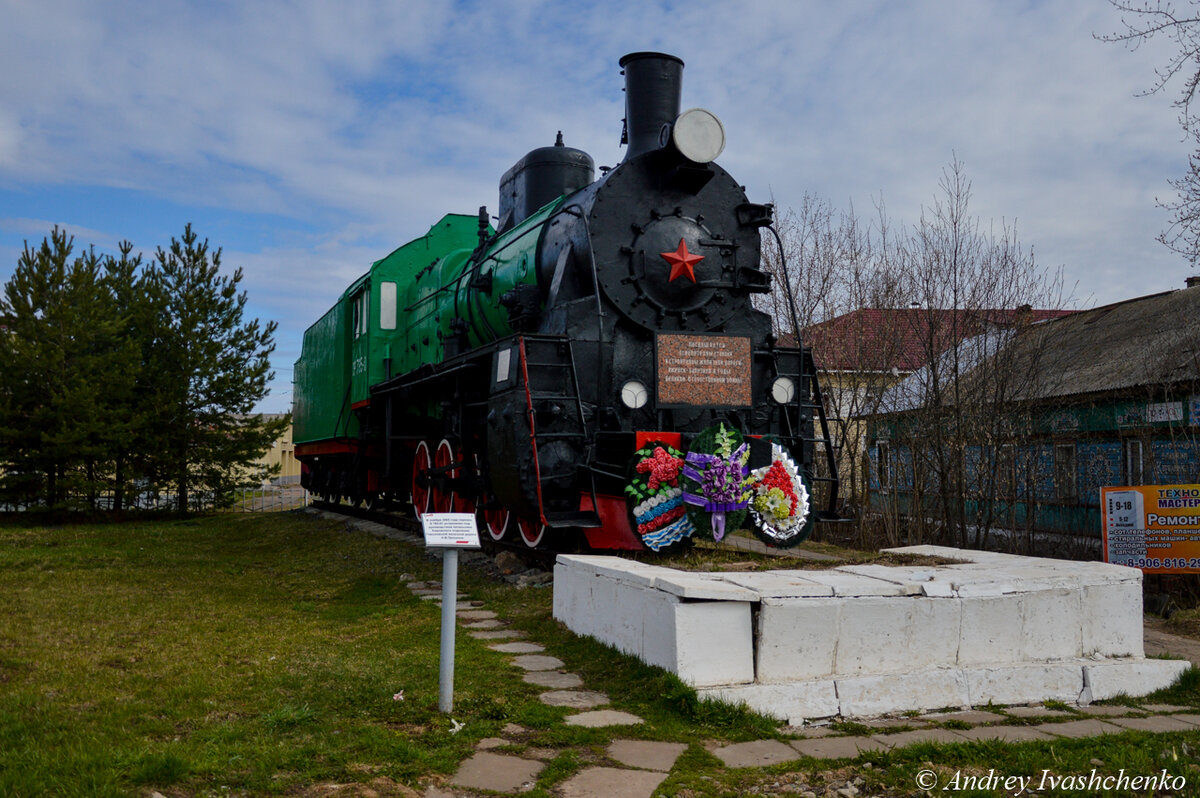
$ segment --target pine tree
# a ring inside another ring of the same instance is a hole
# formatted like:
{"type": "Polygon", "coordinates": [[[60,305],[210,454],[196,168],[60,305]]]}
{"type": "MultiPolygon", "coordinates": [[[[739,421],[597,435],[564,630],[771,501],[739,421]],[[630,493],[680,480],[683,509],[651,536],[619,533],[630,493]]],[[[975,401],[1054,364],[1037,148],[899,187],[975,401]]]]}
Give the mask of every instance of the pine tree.
{"type": "Polygon", "coordinates": [[[39,501],[54,509],[67,506],[69,500],[87,497],[91,504],[106,486],[111,442],[124,434],[119,419],[112,418],[107,399],[120,394],[129,374],[121,369],[124,330],[112,296],[104,282],[104,259],[91,250],[71,260],[74,240],[57,226],[36,250],[26,247],[0,301],[0,315],[8,329],[0,338],[0,442],[5,493],[22,501],[39,501]]]}
{"type": "Polygon", "coordinates": [[[159,248],[146,282],[147,295],[159,314],[149,333],[141,400],[159,411],[147,444],[154,475],[174,489],[179,510],[187,511],[195,490],[208,491],[217,502],[228,501],[233,488],[246,481],[256,460],[286,428],[289,419],[266,421],[250,414],[255,403],[266,395],[276,322],[245,321],[246,294],[237,290],[243,276],[240,267],[230,275],[221,275],[221,249],[210,250],[208,240],[200,241],[189,223],[180,239],[173,238],[168,249],[159,248]]]}

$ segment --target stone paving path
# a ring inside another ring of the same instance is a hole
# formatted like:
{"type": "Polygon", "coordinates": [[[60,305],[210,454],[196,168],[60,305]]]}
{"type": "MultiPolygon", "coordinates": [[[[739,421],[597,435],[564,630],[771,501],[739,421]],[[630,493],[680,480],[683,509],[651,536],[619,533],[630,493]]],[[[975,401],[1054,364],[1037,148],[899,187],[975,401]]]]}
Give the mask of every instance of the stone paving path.
{"type": "MultiPolygon", "coordinates": [[[[853,758],[864,752],[892,749],[925,742],[960,743],[990,740],[1013,742],[1087,737],[1131,731],[1165,732],[1200,730],[1200,714],[1190,707],[1146,704],[1134,706],[1102,705],[1065,709],[1042,706],[1018,706],[874,719],[852,725],[853,732],[839,732],[824,724],[792,728],[795,739],[706,745],[707,750],[729,768],[767,767],[809,757],[822,760],[853,758]]],[[[512,656],[512,663],[524,672],[523,681],[547,688],[539,697],[546,704],[579,710],[563,719],[565,724],[592,728],[635,727],[645,722],[635,715],[607,708],[609,696],[586,688],[580,675],[563,670],[564,662],[545,653],[544,646],[524,639],[524,632],[505,628],[507,622],[460,595],[456,613],[460,623],[474,638],[492,642],[488,648],[512,656]]],[[[565,798],[650,798],[686,749],[686,744],[617,738],[605,752],[610,763],[588,766],[553,789],[565,798]]],[[[527,730],[509,723],[498,738],[481,739],[476,751],[442,787],[429,787],[423,798],[466,798],[484,792],[517,794],[530,790],[547,763],[560,752],[553,750],[528,748],[520,755],[496,751],[507,746],[520,747],[527,730]]],[[[407,587],[422,598],[441,599],[437,582],[412,582],[407,587]]]]}

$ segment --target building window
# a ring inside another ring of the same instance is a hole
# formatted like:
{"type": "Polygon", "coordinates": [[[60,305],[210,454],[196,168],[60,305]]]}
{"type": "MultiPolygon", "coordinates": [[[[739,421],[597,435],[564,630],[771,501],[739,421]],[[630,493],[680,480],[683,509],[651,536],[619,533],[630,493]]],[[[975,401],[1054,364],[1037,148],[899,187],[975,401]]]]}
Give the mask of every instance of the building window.
{"type": "Polygon", "coordinates": [[[1144,484],[1144,452],[1143,441],[1136,439],[1127,439],[1124,443],[1124,484],[1134,486],[1144,484]]]}
{"type": "Polygon", "coordinates": [[[997,498],[1016,498],[1016,467],[1015,448],[1013,444],[1004,444],[999,447],[997,463],[997,473],[996,477],[997,483],[997,498]]]}
{"type": "Polygon", "coordinates": [[[879,482],[881,489],[886,489],[892,486],[892,461],[889,441],[882,440],[876,442],[877,458],[877,470],[879,482]]]}
{"type": "Polygon", "coordinates": [[[1056,497],[1059,501],[1072,502],[1077,499],[1076,449],[1074,443],[1054,444],[1054,471],[1055,493],[1056,497]]]}

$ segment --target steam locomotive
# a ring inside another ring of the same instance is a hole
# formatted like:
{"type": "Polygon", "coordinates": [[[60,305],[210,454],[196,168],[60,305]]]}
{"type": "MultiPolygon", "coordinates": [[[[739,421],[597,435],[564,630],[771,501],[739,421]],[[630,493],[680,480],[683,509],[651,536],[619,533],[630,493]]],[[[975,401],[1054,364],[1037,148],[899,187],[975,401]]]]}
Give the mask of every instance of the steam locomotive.
{"type": "MultiPolygon", "coordinates": [[[[484,207],[475,215],[445,215],[424,235],[375,262],[304,335],[302,355],[295,365],[294,436],[304,487],[329,501],[411,503],[414,512],[476,512],[492,539],[518,538],[530,547],[586,544],[596,549],[645,549],[669,515],[674,529],[687,512],[709,513],[714,521],[749,505],[751,474],[778,465],[775,482],[797,521],[797,496],[814,482],[814,417],[828,439],[810,352],[781,343],[751,297],[770,290],[770,276],[762,269],[760,231],[772,224],[772,207],[748,201],[743,188],[714,161],[725,145],[724,127],[714,114],[698,108],[679,113],[683,60],[662,53],[635,52],[620,59],[626,84],[625,159],[596,179],[592,157],[558,140],[527,154],[501,177],[497,225],[484,207]],[[722,463],[739,467],[725,504],[707,504],[700,487],[722,463]],[[700,438],[718,444],[696,455],[688,447],[700,438]]],[[[791,533],[766,538],[779,546],[802,540],[819,512],[813,509],[791,533]]],[[[826,495],[836,502],[836,481],[826,495]]]]}

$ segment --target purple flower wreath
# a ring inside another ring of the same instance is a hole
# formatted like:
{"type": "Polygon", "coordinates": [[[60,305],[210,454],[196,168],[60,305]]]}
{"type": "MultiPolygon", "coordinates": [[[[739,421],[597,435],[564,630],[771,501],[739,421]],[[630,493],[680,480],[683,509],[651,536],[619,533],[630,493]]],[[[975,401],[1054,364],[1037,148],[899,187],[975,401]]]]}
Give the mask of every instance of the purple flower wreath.
{"type": "MultiPolygon", "coordinates": [[[[739,435],[721,425],[713,434],[714,452],[699,451],[694,448],[686,454],[682,475],[696,485],[696,489],[683,491],[684,502],[708,512],[714,540],[720,542],[726,533],[727,514],[746,510],[748,498],[745,485],[747,476],[748,444],[744,443],[734,448],[739,435]]],[[[703,432],[696,440],[700,441],[707,437],[703,432]]]]}

